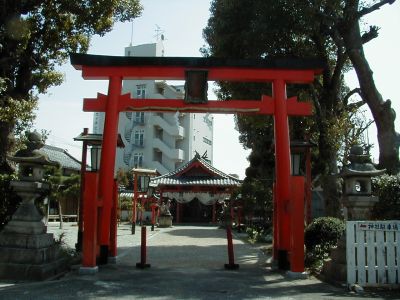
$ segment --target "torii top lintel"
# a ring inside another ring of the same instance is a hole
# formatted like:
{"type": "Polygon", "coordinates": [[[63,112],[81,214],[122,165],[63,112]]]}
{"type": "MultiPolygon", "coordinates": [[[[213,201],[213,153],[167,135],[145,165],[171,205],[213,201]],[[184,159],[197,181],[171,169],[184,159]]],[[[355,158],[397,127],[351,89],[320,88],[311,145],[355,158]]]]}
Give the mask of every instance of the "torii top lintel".
{"type": "MultiPolygon", "coordinates": [[[[189,57],[131,57],[91,55],[83,54],[71,54],[71,64],[77,69],[82,71],[82,76],[86,79],[100,79],[111,80],[111,78],[126,79],[141,79],[180,80],[185,79],[185,70],[208,70],[208,80],[213,81],[269,82],[280,80],[285,83],[309,83],[313,81],[316,74],[321,73],[324,66],[320,59],[312,58],[305,59],[295,58],[279,58],[259,60],[189,57]]],[[[190,105],[185,105],[181,99],[138,99],[132,99],[129,93],[118,97],[118,111],[171,111],[194,112],[227,113],[245,113],[274,114],[274,102],[270,96],[263,96],[261,100],[248,100],[210,101],[206,104],[190,105]]],[[[311,106],[307,103],[300,102],[294,97],[287,100],[287,115],[311,115],[311,106]]],[[[98,112],[106,111],[107,96],[99,94],[97,98],[85,99],[84,104],[84,111],[98,112]]]]}
{"type": "Polygon", "coordinates": [[[185,78],[185,70],[202,69],[208,70],[208,80],[213,81],[223,80],[230,81],[271,81],[278,78],[283,79],[288,83],[305,83],[314,81],[314,75],[320,73],[324,66],[320,59],[312,58],[303,59],[295,58],[278,58],[261,60],[251,59],[229,59],[209,57],[204,58],[200,57],[140,57],[110,56],[79,54],[71,54],[71,64],[77,69],[82,71],[82,76],[86,79],[108,79],[112,76],[118,76],[124,79],[151,79],[174,80],[181,80],[185,78]]]}

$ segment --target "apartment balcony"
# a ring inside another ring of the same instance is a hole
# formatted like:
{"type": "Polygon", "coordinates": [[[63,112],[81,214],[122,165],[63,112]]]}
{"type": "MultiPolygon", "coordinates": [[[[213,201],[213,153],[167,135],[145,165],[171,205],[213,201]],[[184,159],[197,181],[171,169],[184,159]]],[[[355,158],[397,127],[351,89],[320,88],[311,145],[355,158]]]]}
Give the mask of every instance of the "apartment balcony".
{"type": "Polygon", "coordinates": [[[175,149],[170,147],[161,140],[159,138],[155,138],[154,140],[153,138],[153,147],[159,150],[164,154],[170,159],[176,161],[183,161],[184,159],[184,151],[180,149],[175,149]]]}
{"type": "Polygon", "coordinates": [[[129,166],[130,166],[130,161],[132,153],[133,152],[125,152],[124,150],[123,159],[124,163],[129,166]]]}
{"type": "Polygon", "coordinates": [[[145,147],[145,143],[144,142],[132,141],[131,147],[132,145],[132,151],[134,151],[134,150],[139,148],[143,148],[145,147]]]}
{"type": "Polygon", "coordinates": [[[185,135],[185,131],[184,127],[178,125],[173,125],[168,122],[163,118],[157,115],[155,116],[153,116],[152,121],[154,125],[162,128],[166,133],[179,139],[183,139],[185,135]]]}
{"type": "Polygon", "coordinates": [[[131,139],[132,128],[130,128],[126,127],[124,132],[124,136],[127,142],[130,143],[131,139]]]}

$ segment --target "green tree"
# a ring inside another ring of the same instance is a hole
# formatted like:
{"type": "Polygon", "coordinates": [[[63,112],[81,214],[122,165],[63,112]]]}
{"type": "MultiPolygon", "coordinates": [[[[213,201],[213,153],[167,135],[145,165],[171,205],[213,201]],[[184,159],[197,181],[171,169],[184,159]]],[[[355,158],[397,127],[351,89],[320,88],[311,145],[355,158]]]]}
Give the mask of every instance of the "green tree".
{"type": "Polygon", "coordinates": [[[60,222],[60,229],[63,225],[62,218],[62,213],[61,200],[65,199],[69,199],[72,201],[75,199],[79,199],[80,195],[80,175],[76,174],[69,176],[62,176],[60,167],[48,167],[46,170],[45,180],[49,182],[51,185],[50,193],[48,197],[51,201],[55,201],[58,205],[59,214],[60,222]]]}
{"type": "MultiPolygon", "coordinates": [[[[266,0],[260,1],[214,0],[211,7],[211,16],[203,33],[208,45],[202,49],[204,55],[235,58],[268,58],[285,56],[300,57],[319,56],[325,63],[326,67],[320,77],[315,80],[312,86],[288,86],[288,96],[299,95],[300,99],[311,99],[314,105],[314,118],[291,118],[291,139],[304,139],[304,132],[311,132],[318,146],[315,154],[318,158],[313,165],[313,175],[321,174],[321,183],[324,189],[328,215],[338,216],[339,212],[338,198],[341,188],[337,181],[339,150],[344,146],[336,141],[347,141],[344,137],[351,126],[356,126],[357,122],[351,123],[351,112],[363,105],[363,101],[355,102],[352,98],[353,94],[361,93],[360,88],[350,91],[344,83],[343,75],[351,66],[347,50],[336,31],[332,31],[330,26],[322,15],[332,15],[341,14],[345,1],[280,1],[266,0]],[[347,123],[339,126],[340,122],[347,123]]],[[[274,164],[261,162],[272,157],[271,134],[260,130],[258,118],[238,116],[237,123],[241,136],[241,141],[254,152],[260,152],[260,146],[264,155],[255,155],[258,162],[250,165],[268,165],[270,169],[274,164]]],[[[270,86],[235,84],[220,82],[219,95],[221,99],[239,98],[241,96],[250,94],[259,98],[262,93],[269,93],[270,86]]],[[[264,130],[272,130],[272,124],[265,118],[264,130]]],[[[352,142],[360,138],[361,130],[352,142]]]]}
{"type": "Polygon", "coordinates": [[[61,84],[63,78],[61,74],[56,71],[57,66],[65,62],[70,52],[87,52],[92,35],[104,35],[112,29],[114,23],[120,21],[129,21],[140,15],[142,8],[138,0],[98,0],[72,1],[64,0],[24,1],[16,0],[14,1],[1,1],[0,6],[0,173],[9,173],[11,169],[6,158],[8,152],[12,150],[14,143],[14,136],[18,134],[34,120],[34,110],[37,105],[37,97],[39,93],[45,93],[49,87],[61,84]]]}

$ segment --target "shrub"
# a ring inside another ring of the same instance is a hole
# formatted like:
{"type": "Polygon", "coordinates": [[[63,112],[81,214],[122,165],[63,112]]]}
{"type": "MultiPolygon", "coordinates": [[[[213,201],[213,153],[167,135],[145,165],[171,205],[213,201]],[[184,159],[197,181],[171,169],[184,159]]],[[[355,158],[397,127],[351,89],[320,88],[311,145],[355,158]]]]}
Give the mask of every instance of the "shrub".
{"type": "Polygon", "coordinates": [[[328,256],[330,249],[336,246],[339,239],[343,234],[345,229],[345,225],[343,221],[339,219],[331,217],[322,217],[316,219],[310,224],[306,227],[305,232],[306,260],[306,264],[309,265],[322,260],[328,256]]]}
{"type": "Polygon", "coordinates": [[[133,201],[131,197],[121,196],[119,200],[120,204],[120,209],[123,210],[131,210],[132,208],[132,201],[133,201]]]}
{"type": "Polygon", "coordinates": [[[0,174],[0,230],[7,224],[13,214],[16,210],[21,201],[21,200],[12,189],[10,185],[11,180],[15,180],[16,176],[14,175],[0,174]]]}
{"type": "Polygon", "coordinates": [[[373,194],[379,197],[379,201],[374,207],[372,211],[372,217],[376,219],[385,220],[396,220],[400,219],[400,175],[385,175],[373,178],[372,183],[373,194]]]}
{"type": "Polygon", "coordinates": [[[267,237],[271,232],[271,230],[263,227],[264,226],[251,226],[246,228],[246,232],[248,236],[249,241],[252,243],[256,243],[269,242],[269,240],[267,237]]]}

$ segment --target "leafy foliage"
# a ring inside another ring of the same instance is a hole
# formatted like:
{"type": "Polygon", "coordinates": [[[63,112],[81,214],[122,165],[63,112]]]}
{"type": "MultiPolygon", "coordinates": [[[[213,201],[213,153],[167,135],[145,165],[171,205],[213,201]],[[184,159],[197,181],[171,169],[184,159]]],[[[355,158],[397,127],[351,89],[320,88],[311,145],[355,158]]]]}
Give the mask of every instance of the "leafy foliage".
{"type": "MultiPolygon", "coordinates": [[[[338,31],[338,20],[343,17],[345,8],[350,1],[335,0],[331,1],[294,1],[258,0],[252,1],[230,0],[213,0],[211,7],[211,16],[203,32],[207,45],[201,49],[203,55],[208,56],[235,58],[266,59],[285,56],[296,57],[320,57],[326,66],[321,75],[311,86],[287,85],[287,96],[299,95],[300,101],[311,100],[314,105],[314,119],[290,118],[291,138],[303,140],[307,134],[318,146],[314,153],[313,170],[314,177],[319,173],[328,204],[328,215],[339,215],[338,195],[340,191],[331,188],[333,179],[328,177],[338,173],[337,163],[341,156],[346,153],[352,144],[359,140],[363,130],[359,130],[358,126],[366,124],[355,120],[354,111],[364,102],[354,103],[351,97],[360,91],[349,91],[344,82],[343,75],[351,66],[347,50],[338,31]]],[[[271,178],[273,166],[272,133],[273,126],[271,118],[246,116],[237,116],[237,126],[240,132],[240,140],[246,148],[252,149],[253,160],[245,175],[260,179],[271,178]]],[[[218,98],[225,100],[235,99],[260,99],[262,94],[271,94],[271,86],[267,83],[235,83],[219,82],[218,98]]]]}
{"type": "Polygon", "coordinates": [[[133,201],[131,197],[123,196],[122,195],[119,199],[120,207],[121,210],[128,210],[128,211],[132,210],[132,203],[133,201]]]}
{"type": "Polygon", "coordinates": [[[0,6],[0,125],[0,173],[10,172],[6,159],[7,153],[12,150],[14,136],[20,134],[27,126],[29,127],[34,117],[34,110],[37,105],[37,97],[39,93],[45,93],[49,87],[61,84],[64,78],[57,70],[57,66],[65,63],[70,53],[75,52],[86,53],[89,47],[92,35],[103,35],[111,30],[115,22],[129,21],[140,15],[141,7],[139,0],[87,0],[83,1],[49,0],[46,1],[1,1],[0,6]]]}
{"type": "Polygon", "coordinates": [[[327,257],[331,249],[336,246],[339,239],[343,234],[345,230],[345,225],[343,221],[339,219],[331,217],[322,217],[316,219],[306,227],[304,236],[306,249],[306,264],[311,264],[317,261],[322,260],[327,257]]]}
{"type": "Polygon", "coordinates": [[[16,175],[8,175],[0,174],[0,198],[1,196],[0,203],[0,231],[4,226],[10,220],[12,215],[16,210],[21,200],[12,189],[10,185],[11,180],[17,179],[16,175]]]}
{"type": "Polygon", "coordinates": [[[400,220],[400,174],[397,175],[383,175],[372,179],[372,188],[375,195],[379,197],[379,202],[375,205],[371,215],[376,219],[381,220],[400,220]]]}
{"type": "Polygon", "coordinates": [[[52,200],[57,201],[64,199],[76,199],[80,197],[80,175],[76,174],[69,176],[61,176],[61,168],[53,167],[49,167],[46,171],[46,175],[45,180],[51,183],[51,191],[49,196],[52,200]]]}

